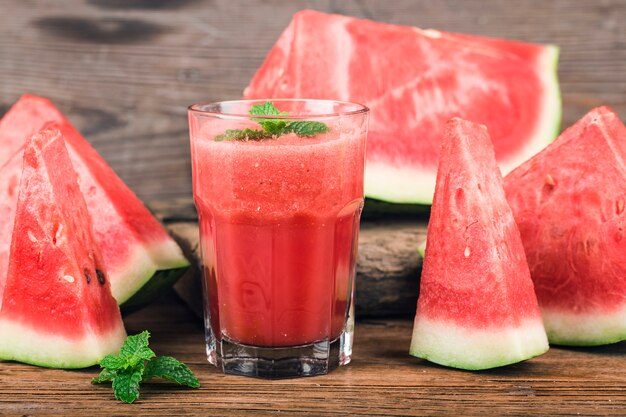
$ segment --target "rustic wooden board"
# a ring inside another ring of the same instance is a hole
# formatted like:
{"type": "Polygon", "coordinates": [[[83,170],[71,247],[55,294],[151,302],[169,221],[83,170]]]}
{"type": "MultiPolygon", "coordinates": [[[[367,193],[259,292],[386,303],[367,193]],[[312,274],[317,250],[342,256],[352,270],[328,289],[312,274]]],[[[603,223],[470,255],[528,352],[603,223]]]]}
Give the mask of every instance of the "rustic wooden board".
{"type": "Polygon", "coordinates": [[[467,372],[443,368],[407,355],[412,323],[407,320],[377,320],[357,323],[353,363],[326,376],[278,381],[270,381],[223,375],[207,363],[204,351],[203,329],[184,306],[174,298],[170,297],[126,319],[127,329],[132,333],[148,329],[153,333],[152,346],[160,355],[173,355],[186,362],[198,376],[203,387],[199,390],[180,389],[158,383],[148,384],[143,390],[139,401],[131,406],[114,401],[110,386],[90,386],[89,379],[97,373],[96,369],[77,371],[48,370],[15,363],[0,363],[0,416],[74,415],[79,416],[145,415],[157,416],[192,415],[215,416],[337,416],[497,415],[546,415],[550,416],[579,415],[592,416],[623,415],[626,408],[626,343],[591,349],[551,349],[547,354],[524,363],[486,372],[467,372]]]}
{"type": "Polygon", "coordinates": [[[3,0],[0,5],[0,113],[26,91],[46,96],[54,100],[144,201],[169,200],[191,195],[189,153],[185,106],[196,102],[240,97],[243,89],[294,12],[306,7],[396,23],[537,42],[552,42],[561,46],[560,77],[563,94],[564,126],[570,125],[590,108],[602,104],[611,105],[626,119],[626,2],[622,0],[522,0],[514,2],[502,0],[398,0],[390,1],[368,0],[258,0],[242,2],[226,0],[57,0],[52,4],[41,0],[3,0]]]}

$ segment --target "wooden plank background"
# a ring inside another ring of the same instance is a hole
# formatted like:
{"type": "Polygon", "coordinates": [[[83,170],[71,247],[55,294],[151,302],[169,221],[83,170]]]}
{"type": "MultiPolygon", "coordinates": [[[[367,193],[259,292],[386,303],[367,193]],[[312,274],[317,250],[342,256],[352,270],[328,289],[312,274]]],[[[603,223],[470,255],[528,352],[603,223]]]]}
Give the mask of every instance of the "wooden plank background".
{"type": "Polygon", "coordinates": [[[626,113],[626,1],[622,0],[446,0],[392,0],[309,1],[273,0],[57,0],[53,2],[32,0],[3,0],[0,4],[0,114],[25,91],[53,99],[144,201],[161,203],[189,197],[191,192],[186,106],[195,102],[238,98],[293,13],[304,8],[343,13],[387,22],[537,42],[551,42],[561,46],[560,76],[564,106],[564,126],[569,125],[592,107],[603,104],[613,106],[624,120],[626,113]]]}

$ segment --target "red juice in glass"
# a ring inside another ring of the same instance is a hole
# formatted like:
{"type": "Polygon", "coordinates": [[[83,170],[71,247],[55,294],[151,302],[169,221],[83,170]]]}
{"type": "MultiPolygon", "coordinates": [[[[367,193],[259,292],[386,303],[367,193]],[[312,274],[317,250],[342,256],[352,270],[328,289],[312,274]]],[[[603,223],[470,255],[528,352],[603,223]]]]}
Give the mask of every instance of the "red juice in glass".
{"type": "Polygon", "coordinates": [[[260,139],[254,136],[263,130],[263,123],[247,114],[251,107],[261,105],[266,101],[237,101],[190,107],[190,121],[195,202],[199,213],[209,361],[227,372],[254,376],[285,377],[326,373],[335,366],[349,362],[352,342],[352,300],[359,220],[363,202],[363,176],[367,127],[367,109],[356,104],[316,100],[274,100],[272,105],[285,114],[268,119],[277,126],[310,126],[297,123],[315,123],[325,127],[318,133],[304,137],[298,128],[277,129],[278,133],[260,139]],[[224,139],[225,132],[245,132],[245,128],[255,130],[247,137],[224,139]]]}

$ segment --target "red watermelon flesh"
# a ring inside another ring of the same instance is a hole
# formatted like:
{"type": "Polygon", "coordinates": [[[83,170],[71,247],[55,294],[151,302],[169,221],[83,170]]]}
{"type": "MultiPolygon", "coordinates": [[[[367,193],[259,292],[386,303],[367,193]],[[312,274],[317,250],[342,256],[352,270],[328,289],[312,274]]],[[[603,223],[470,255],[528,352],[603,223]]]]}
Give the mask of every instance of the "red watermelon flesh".
{"type": "MultiPolygon", "coordinates": [[[[69,153],[80,180],[80,186],[94,221],[94,233],[100,245],[110,276],[113,295],[124,308],[136,308],[149,301],[163,289],[168,287],[185,271],[189,264],[177,245],[162,226],[100,156],[49,100],[40,97],[24,95],[0,121],[0,161],[6,161],[4,167],[0,169],[0,199],[5,200],[0,206],[6,213],[16,206],[17,196],[9,192],[21,170],[16,160],[21,161],[21,149],[27,137],[50,122],[55,122],[65,137],[69,153]]],[[[8,244],[10,236],[4,228],[0,228],[0,267],[6,262],[8,244]]],[[[0,291],[6,275],[6,268],[0,268],[0,291]]]]}
{"type": "Polygon", "coordinates": [[[549,348],[520,236],[504,194],[502,177],[496,163],[493,146],[485,126],[456,118],[447,123],[438,170],[436,189],[427,232],[427,244],[421,278],[421,283],[410,353],[439,364],[466,369],[484,369],[515,363],[543,353],[549,348]]]}
{"type": "Polygon", "coordinates": [[[598,345],[626,340],[626,212],[626,128],[612,110],[604,106],[593,110],[559,136],[558,140],[505,177],[506,194],[520,230],[550,343],[568,345],[598,345]]]}
{"type": "Polygon", "coordinates": [[[94,365],[107,354],[117,353],[126,336],[118,306],[111,294],[110,286],[102,256],[93,235],[91,219],[78,184],[78,180],[59,130],[51,129],[34,135],[23,152],[23,166],[7,277],[0,314],[0,359],[13,360],[49,367],[74,368],[94,365]]]}
{"type": "Polygon", "coordinates": [[[10,248],[19,189],[23,161],[21,148],[14,156],[7,161],[4,165],[0,167],[0,220],[0,260],[0,308],[2,305],[2,296],[8,269],[10,248]]]}
{"type": "Polygon", "coordinates": [[[20,100],[14,104],[12,108],[0,119],[0,167],[23,147],[28,138],[39,132],[43,127],[46,122],[58,122],[66,119],[51,102],[43,98],[27,94],[22,96],[20,100]]]}
{"type": "Polygon", "coordinates": [[[319,98],[361,102],[371,108],[365,188],[366,196],[393,202],[430,203],[432,198],[443,127],[450,117],[458,116],[487,125],[492,134],[497,160],[506,173],[540,150],[555,137],[560,123],[561,106],[556,70],[558,51],[556,47],[494,39],[393,25],[307,10],[297,13],[245,90],[244,98],[319,98]]]}

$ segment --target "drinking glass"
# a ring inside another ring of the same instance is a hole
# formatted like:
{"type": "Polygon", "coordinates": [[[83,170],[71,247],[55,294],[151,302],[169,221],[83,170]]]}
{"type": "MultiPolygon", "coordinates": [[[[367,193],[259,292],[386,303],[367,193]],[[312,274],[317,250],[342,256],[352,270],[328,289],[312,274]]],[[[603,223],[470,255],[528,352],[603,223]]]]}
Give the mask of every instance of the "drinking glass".
{"type": "Polygon", "coordinates": [[[199,218],[205,314],[207,360],[225,373],[270,378],[282,378],[323,374],[351,361],[354,321],[353,297],[359,221],[363,205],[363,180],[369,109],[359,104],[326,100],[282,99],[278,100],[241,100],[189,106],[189,116],[194,198],[199,218]],[[269,116],[267,108],[277,109],[269,116]]]}

